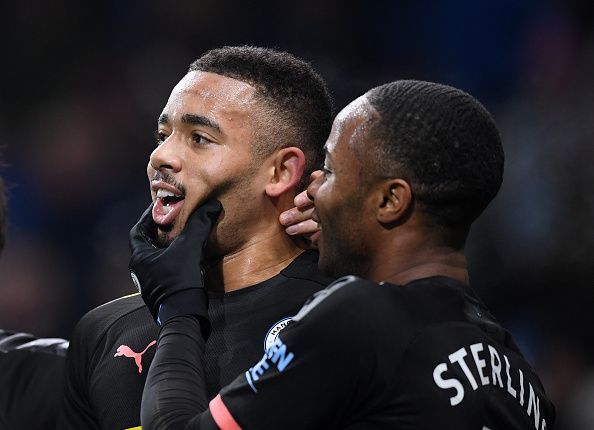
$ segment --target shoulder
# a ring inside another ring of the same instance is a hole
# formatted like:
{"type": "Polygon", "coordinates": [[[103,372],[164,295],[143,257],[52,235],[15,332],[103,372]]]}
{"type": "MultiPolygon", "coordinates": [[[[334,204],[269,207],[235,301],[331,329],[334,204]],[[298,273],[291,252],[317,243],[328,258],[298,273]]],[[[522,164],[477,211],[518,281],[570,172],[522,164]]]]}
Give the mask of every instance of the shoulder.
{"type": "Polygon", "coordinates": [[[295,318],[296,322],[306,317],[311,318],[320,317],[326,314],[346,314],[357,319],[361,317],[368,321],[378,318],[383,320],[387,314],[391,314],[395,304],[390,295],[386,286],[355,276],[349,275],[338,279],[323,289],[314,294],[305,304],[295,318]]]}
{"type": "Polygon", "coordinates": [[[391,357],[404,351],[417,334],[425,327],[424,318],[425,310],[419,304],[424,300],[418,297],[416,292],[403,286],[379,283],[353,276],[346,276],[337,280],[324,289],[313,295],[294,318],[296,328],[301,325],[303,331],[310,333],[319,333],[333,339],[332,342],[356,345],[360,348],[368,348],[391,357]]]}
{"type": "Polygon", "coordinates": [[[0,394],[0,428],[4,428],[1,423],[6,423],[8,428],[55,428],[56,412],[61,402],[60,389],[63,383],[65,359],[62,349],[28,347],[30,341],[18,348],[0,352],[0,386],[5,387],[0,394]],[[26,427],[22,425],[26,421],[26,427]]]}
{"type": "Polygon", "coordinates": [[[351,347],[364,348],[371,347],[386,335],[387,327],[399,327],[393,321],[395,316],[394,305],[387,296],[385,286],[354,276],[345,276],[332,283],[326,288],[314,294],[305,304],[293,319],[295,323],[293,327],[306,335],[329,339],[331,344],[351,347]]]}
{"type": "Polygon", "coordinates": [[[346,302],[355,302],[367,292],[363,288],[378,285],[374,283],[355,276],[346,276],[336,280],[325,288],[315,293],[304,305],[299,312],[294,318],[295,321],[300,321],[314,310],[314,315],[326,311],[338,311],[342,309],[340,306],[346,302]]]}
{"type": "Polygon", "coordinates": [[[0,353],[7,353],[15,351],[30,352],[39,352],[58,356],[62,357],[66,355],[69,342],[67,340],[59,338],[37,338],[30,334],[26,333],[16,333],[0,330],[0,353]]]}
{"type": "Polygon", "coordinates": [[[128,325],[131,320],[137,320],[147,324],[155,324],[139,293],[131,295],[116,299],[95,308],[83,316],[76,326],[72,340],[74,342],[82,340],[89,342],[95,339],[100,339],[106,332],[115,327],[128,325]]]}
{"type": "Polygon", "coordinates": [[[84,326],[89,325],[99,325],[108,326],[131,313],[137,312],[146,307],[139,293],[129,295],[119,298],[99,306],[86,313],[81,319],[79,323],[84,326]]]}

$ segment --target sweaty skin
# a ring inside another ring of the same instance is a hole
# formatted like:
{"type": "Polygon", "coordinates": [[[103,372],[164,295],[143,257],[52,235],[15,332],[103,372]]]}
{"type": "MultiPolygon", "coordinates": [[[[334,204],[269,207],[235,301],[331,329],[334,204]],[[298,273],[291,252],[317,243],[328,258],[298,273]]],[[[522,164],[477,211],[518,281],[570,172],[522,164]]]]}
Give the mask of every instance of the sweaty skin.
{"type": "Polygon", "coordinates": [[[206,245],[206,259],[214,264],[210,269],[219,288],[223,279],[225,292],[266,280],[287,266],[302,250],[285,233],[278,221],[277,205],[284,205],[293,198],[282,190],[291,189],[300,178],[304,162],[302,152],[296,148],[286,148],[271,155],[263,160],[256,160],[250,149],[253,145],[260,115],[264,115],[261,103],[254,99],[255,88],[242,81],[207,72],[190,72],[177,84],[159,118],[157,133],[158,145],[151,155],[147,171],[153,201],[155,205],[154,220],[159,225],[158,236],[162,245],[166,245],[179,235],[192,211],[209,198],[217,198],[223,206],[223,212],[206,245]],[[277,181],[279,165],[291,170],[287,180],[277,181]],[[275,181],[282,187],[280,194],[272,199],[268,190],[275,181]],[[159,193],[170,193],[164,199],[157,197],[159,193]],[[279,156],[284,161],[279,164],[279,156]]]}
{"type": "MultiPolygon", "coordinates": [[[[165,244],[170,243],[183,228],[190,213],[211,195],[221,193],[220,200],[230,211],[238,209],[237,199],[225,194],[225,190],[238,183],[247,186],[253,166],[249,162],[251,156],[247,142],[251,140],[253,132],[250,121],[251,110],[255,102],[253,98],[254,88],[244,82],[210,73],[190,72],[176,85],[159,119],[157,133],[158,145],[151,155],[147,170],[149,181],[160,180],[184,191],[184,198],[178,214],[172,222],[159,228],[159,234],[165,244]]],[[[153,202],[157,201],[157,187],[153,186],[151,192],[153,202]]],[[[221,220],[220,231],[224,232],[229,221],[221,220]]]]}
{"type": "MultiPolygon", "coordinates": [[[[364,97],[360,97],[351,103],[349,106],[339,113],[333,125],[330,137],[327,142],[325,147],[327,155],[335,150],[337,143],[337,136],[344,133],[346,131],[349,135],[349,143],[351,146],[359,139],[363,138],[370,122],[375,119],[375,113],[368,105],[364,97]]],[[[306,190],[295,197],[294,201],[295,207],[281,214],[279,220],[286,228],[287,234],[294,235],[303,235],[316,245],[319,238],[320,225],[317,221],[311,219],[314,211],[314,204],[311,193],[306,190]]],[[[315,171],[310,176],[310,185],[322,177],[323,171],[315,171]]]]}
{"type": "Polygon", "coordinates": [[[425,215],[415,209],[410,184],[401,178],[378,179],[371,184],[362,184],[360,172],[364,165],[359,154],[365,154],[365,146],[370,139],[366,134],[378,116],[365,95],[355,100],[338,114],[325,147],[326,153],[324,173],[310,184],[307,191],[314,199],[316,207],[311,217],[320,224],[321,231],[317,243],[320,250],[320,269],[335,276],[350,274],[363,276],[376,282],[387,282],[404,285],[416,279],[434,276],[446,276],[468,284],[468,274],[466,260],[463,249],[454,249],[443,245],[442,230],[430,226],[425,215]],[[356,229],[351,227],[352,220],[358,220],[356,229]],[[385,228],[389,223],[393,227],[385,228]]]}

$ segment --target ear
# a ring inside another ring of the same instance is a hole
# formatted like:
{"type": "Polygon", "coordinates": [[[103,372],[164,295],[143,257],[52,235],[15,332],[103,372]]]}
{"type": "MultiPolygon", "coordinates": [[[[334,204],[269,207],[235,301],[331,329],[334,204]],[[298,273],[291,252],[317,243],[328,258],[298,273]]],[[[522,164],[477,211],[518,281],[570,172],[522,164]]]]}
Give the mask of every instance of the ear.
{"type": "Polygon", "coordinates": [[[390,224],[401,221],[408,215],[413,203],[413,197],[411,188],[409,183],[402,179],[389,179],[378,183],[376,205],[377,220],[383,224],[390,224]]]}
{"type": "Polygon", "coordinates": [[[290,190],[295,188],[301,180],[304,171],[305,163],[305,157],[303,151],[296,147],[287,147],[275,153],[269,160],[271,164],[269,169],[270,175],[270,179],[265,188],[265,192],[267,196],[275,198],[290,190]]]}

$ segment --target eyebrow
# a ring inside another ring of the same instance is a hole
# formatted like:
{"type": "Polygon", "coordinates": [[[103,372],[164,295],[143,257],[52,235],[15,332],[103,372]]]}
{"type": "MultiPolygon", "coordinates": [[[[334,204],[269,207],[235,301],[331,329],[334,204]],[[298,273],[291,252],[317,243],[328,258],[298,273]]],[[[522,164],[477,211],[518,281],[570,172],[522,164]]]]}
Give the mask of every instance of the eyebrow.
{"type": "MultiPolygon", "coordinates": [[[[191,114],[184,114],[181,119],[182,123],[187,124],[196,125],[200,125],[211,128],[217,131],[217,132],[221,132],[221,129],[218,123],[206,117],[201,115],[191,114]]],[[[158,124],[169,124],[169,116],[166,114],[161,114],[158,120],[158,124]]]]}
{"type": "Polygon", "coordinates": [[[201,115],[189,114],[184,114],[181,119],[183,123],[194,125],[200,125],[208,127],[220,132],[220,128],[219,124],[212,120],[206,117],[201,115]]]}

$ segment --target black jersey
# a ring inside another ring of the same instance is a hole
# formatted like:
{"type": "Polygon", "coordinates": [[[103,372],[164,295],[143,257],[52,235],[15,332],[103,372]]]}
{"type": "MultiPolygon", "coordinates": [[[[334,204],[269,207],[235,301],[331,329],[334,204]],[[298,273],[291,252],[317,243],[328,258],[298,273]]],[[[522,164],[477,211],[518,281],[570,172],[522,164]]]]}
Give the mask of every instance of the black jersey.
{"type": "Polygon", "coordinates": [[[172,423],[198,429],[350,429],[470,429],[475,430],[544,429],[553,427],[554,410],[538,377],[526,361],[508,333],[494,319],[469,286],[444,276],[418,280],[403,286],[379,284],[353,277],[342,278],[314,296],[276,338],[262,358],[243,373],[207,405],[200,365],[189,380],[163,384],[172,373],[190,370],[174,360],[181,357],[177,343],[186,342],[192,335],[194,356],[202,348],[197,319],[189,317],[178,317],[165,325],[159,339],[165,343],[155,358],[143,399],[143,421],[165,430],[172,423]],[[178,417],[192,417],[182,422],[178,417]],[[160,391],[172,387],[177,391],[160,391]]]}
{"type": "MultiPolygon", "coordinates": [[[[147,372],[154,355],[159,329],[139,295],[135,294],[100,306],[83,317],[75,330],[68,353],[65,396],[60,429],[125,429],[139,426],[141,398],[147,372]]],[[[332,280],[320,274],[317,267],[317,252],[305,251],[276,276],[259,284],[224,294],[210,294],[209,314],[212,330],[205,350],[206,384],[213,397],[224,385],[233,381],[237,375],[263,354],[266,342],[270,343],[277,332],[286,326],[308,298],[315,292],[327,286],[332,280]]]]}
{"type": "Polygon", "coordinates": [[[16,333],[0,330],[0,388],[0,430],[12,430],[25,429],[29,430],[54,428],[56,424],[57,412],[61,398],[63,373],[66,351],[69,343],[62,339],[39,339],[29,334],[23,333],[16,333]]]}

